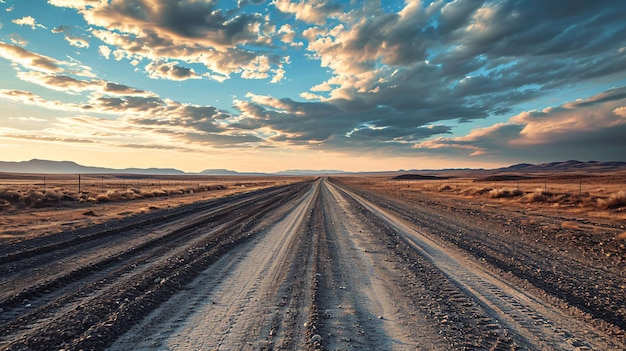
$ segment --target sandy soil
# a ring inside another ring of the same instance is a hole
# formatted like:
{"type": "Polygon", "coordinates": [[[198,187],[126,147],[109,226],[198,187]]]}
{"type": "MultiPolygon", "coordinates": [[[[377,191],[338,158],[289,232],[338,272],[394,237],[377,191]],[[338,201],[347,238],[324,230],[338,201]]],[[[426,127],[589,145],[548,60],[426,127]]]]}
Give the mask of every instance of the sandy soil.
{"type": "Polygon", "coordinates": [[[420,192],[399,196],[394,189],[385,189],[359,179],[343,178],[301,182],[155,211],[70,232],[47,235],[0,246],[0,275],[7,277],[0,289],[0,349],[187,350],[458,350],[545,350],[625,349],[626,312],[623,246],[609,241],[620,230],[602,221],[592,235],[581,227],[562,229],[562,218],[544,213],[539,217],[512,209],[479,205],[460,199],[420,192]]]}

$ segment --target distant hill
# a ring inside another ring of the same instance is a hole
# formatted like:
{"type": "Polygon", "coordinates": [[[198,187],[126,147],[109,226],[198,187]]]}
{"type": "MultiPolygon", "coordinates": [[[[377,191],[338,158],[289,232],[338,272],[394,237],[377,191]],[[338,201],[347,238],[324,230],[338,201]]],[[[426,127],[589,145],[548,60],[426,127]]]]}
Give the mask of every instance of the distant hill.
{"type": "Polygon", "coordinates": [[[573,160],[568,161],[537,164],[530,164],[526,163],[518,164],[494,170],[494,171],[511,172],[522,172],[526,173],[555,171],[564,172],[587,171],[609,171],[626,170],[626,162],[606,162],[592,161],[584,162],[573,160]]]}
{"type": "Polygon", "coordinates": [[[404,174],[393,177],[392,179],[397,180],[431,180],[444,179],[448,179],[451,177],[440,176],[428,175],[416,174],[410,173],[412,174],[404,174]]]}
{"type": "Polygon", "coordinates": [[[338,174],[346,173],[344,171],[336,170],[284,170],[286,171],[281,171],[273,174],[278,175],[287,175],[296,176],[317,175],[338,174]]]}
{"type": "Polygon", "coordinates": [[[142,169],[138,168],[115,169],[100,167],[92,167],[80,165],[71,161],[54,161],[34,159],[29,161],[13,162],[8,162],[0,161],[0,172],[15,173],[35,173],[58,174],[122,174],[124,173],[129,174],[164,175],[181,175],[186,173],[177,169],[165,168],[167,169],[155,168],[142,169]]]}
{"type": "Polygon", "coordinates": [[[224,169],[206,169],[208,170],[204,170],[198,174],[205,175],[239,175],[239,173],[235,171],[224,169]]]}

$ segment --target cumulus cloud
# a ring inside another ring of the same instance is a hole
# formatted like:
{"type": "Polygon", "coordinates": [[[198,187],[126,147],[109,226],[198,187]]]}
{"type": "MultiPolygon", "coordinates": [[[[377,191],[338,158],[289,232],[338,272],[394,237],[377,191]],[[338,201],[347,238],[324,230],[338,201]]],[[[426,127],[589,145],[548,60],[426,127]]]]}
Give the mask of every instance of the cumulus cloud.
{"type": "Polygon", "coordinates": [[[32,29],[34,30],[38,28],[47,29],[44,25],[37,23],[37,21],[31,16],[26,16],[21,18],[12,20],[12,22],[18,25],[23,26],[28,26],[32,29]]]}
{"type": "MultiPolygon", "coordinates": [[[[173,62],[198,63],[204,65],[209,72],[203,76],[212,77],[217,76],[221,80],[229,78],[231,74],[239,74],[242,78],[255,79],[263,79],[271,77],[268,73],[271,69],[276,69],[280,61],[280,57],[269,56],[258,48],[271,46],[273,33],[264,33],[266,19],[262,14],[233,11],[224,11],[216,5],[215,1],[202,2],[193,0],[175,1],[158,0],[154,1],[141,0],[130,3],[121,1],[108,2],[104,1],[71,1],[51,0],[50,3],[56,6],[76,8],[89,24],[95,27],[92,34],[113,49],[114,57],[119,60],[126,58],[133,60],[147,59],[152,62],[173,62]],[[265,61],[260,66],[259,61],[265,61]]],[[[161,78],[172,77],[178,79],[179,75],[161,74],[161,78]]]]}
{"type": "Polygon", "coordinates": [[[167,79],[172,80],[181,81],[189,79],[197,79],[201,78],[193,69],[179,66],[177,62],[170,62],[166,63],[162,62],[156,63],[154,62],[149,64],[145,68],[149,77],[155,79],[167,79]]]}
{"type": "Polygon", "coordinates": [[[98,48],[100,55],[107,59],[109,59],[112,51],[108,46],[104,45],[100,45],[98,48]]]}
{"type": "Polygon", "coordinates": [[[18,64],[28,69],[44,72],[58,72],[62,71],[61,62],[55,59],[42,55],[37,54],[15,45],[8,44],[0,41],[0,57],[1,57],[18,64]]]}
{"type": "Polygon", "coordinates": [[[334,1],[322,0],[303,1],[295,2],[288,0],[273,0],[271,4],[276,7],[280,11],[286,13],[294,14],[297,19],[305,22],[319,24],[324,24],[328,17],[340,15],[342,9],[340,4],[334,1]]]}

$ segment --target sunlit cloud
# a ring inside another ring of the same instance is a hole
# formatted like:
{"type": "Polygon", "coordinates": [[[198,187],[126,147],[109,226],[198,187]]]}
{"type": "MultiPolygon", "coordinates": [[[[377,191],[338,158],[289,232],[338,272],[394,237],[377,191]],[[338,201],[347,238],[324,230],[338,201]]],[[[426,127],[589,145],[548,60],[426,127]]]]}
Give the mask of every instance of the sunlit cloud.
{"type": "Polygon", "coordinates": [[[37,54],[17,46],[5,43],[0,41],[0,57],[4,58],[10,61],[18,64],[28,69],[44,72],[58,72],[62,71],[61,62],[55,59],[42,55],[37,54]]]}
{"type": "Polygon", "coordinates": [[[587,99],[569,103],[553,108],[546,108],[540,111],[525,111],[509,119],[508,123],[499,123],[488,127],[476,129],[464,136],[449,138],[441,138],[416,144],[415,148],[420,150],[437,149],[447,149],[451,152],[475,156],[485,156],[483,155],[518,157],[530,153],[546,156],[546,160],[553,156],[562,159],[571,159],[578,154],[586,155],[590,160],[601,156],[619,159],[621,152],[626,149],[626,141],[618,136],[626,131],[626,116],[623,112],[626,107],[626,87],[610,90],[587,99]]]}
{"type": "Polygon", "coordinates": [[[18,19],[14,19],[12,22],[18,25],[23,26],[28,26],[32,29],[34,30],[38,28],[47,29],[44,25],[37,23],[37,21],[31,16],[26,16],[18,19]]]}

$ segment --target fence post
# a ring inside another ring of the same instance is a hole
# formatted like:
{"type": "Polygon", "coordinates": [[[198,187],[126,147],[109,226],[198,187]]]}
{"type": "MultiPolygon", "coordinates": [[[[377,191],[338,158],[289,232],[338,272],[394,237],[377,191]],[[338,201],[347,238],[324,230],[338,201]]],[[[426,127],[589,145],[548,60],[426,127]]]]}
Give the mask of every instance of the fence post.
{"type": "Polygon", "coordinates": [[[78,191],[80,195],[81,192],[81,176],[82,175],[78,174],[78,191]]]}
{"type": "Polygon", "coordinates": [[[579,179],[579,201],[583,202],[582,201],[582,176],[580,176],[579,179]]]}
{"type": "Polygon", "coordinates": [[[47,175],[45,175],[43,176],[44,188],[44,193],[47,189],[46,182],[46,179],[47,175]]]}

